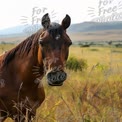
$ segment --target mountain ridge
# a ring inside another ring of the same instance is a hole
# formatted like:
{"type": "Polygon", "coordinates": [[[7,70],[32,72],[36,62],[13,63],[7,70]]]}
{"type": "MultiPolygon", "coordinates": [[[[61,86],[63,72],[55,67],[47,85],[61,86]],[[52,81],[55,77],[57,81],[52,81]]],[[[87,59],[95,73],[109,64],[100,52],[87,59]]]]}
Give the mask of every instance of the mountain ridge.
{"type": "MultiPolygon", "coordinates": [[[[85,22],[73,24],[68,28],[68,32],[72,33],[85,32],[103,31],[110,30],[122,30],[122,21],[116,22],[107,22],[101,23],[95,22],[89,21],[91,22],[85,22]]],[[[8,36],[12,35],[10,36],[16,36],[29,35],[35,32],[41,28],[43,27],[40,25],[27,25],[29,26],[22,25],[18,25],[20,26],[16,26],[14,27],[8,28],[1,30],[0,31],[0,37],[8,36]]]]}

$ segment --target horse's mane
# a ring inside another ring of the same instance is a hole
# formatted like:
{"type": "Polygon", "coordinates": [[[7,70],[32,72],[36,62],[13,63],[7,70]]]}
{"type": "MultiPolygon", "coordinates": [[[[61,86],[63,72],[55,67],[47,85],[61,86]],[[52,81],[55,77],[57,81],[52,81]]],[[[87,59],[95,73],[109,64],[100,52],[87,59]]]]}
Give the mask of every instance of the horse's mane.
{"type": "Polygon", "coordinates": [[[12,59],[14,59],[14,58],[17,53],[17,56],[21,56],[26,55],[27,56],[32,48],[34,54],[34,49],[37,47],[34,47],[38,45],[38,40],[42,31],[43,30],[40,30],[38,31],[30,36],[30,37],[27,38],[19,44],[14,48],[9,51],[5,54],[4,59],[2,64],[4,65],[2,66],[7,66],[12,59]]]}
{"type": "MultiPolygon", "coordinates": [[[[37,53],[35,53],[37,48],[36,46],[38,45],[38,40],[41,34],[44,30],[44,29],[41,30],[37,31],[37,32],[29,37],[23,41],[18,45],[14,48],[9,51],[5,54],[3,62],[3,66],[7,66],[12,59],[14,59],[14,58],[17,53],[17,56],[21,56],[21,58],[26,55],[26,57],[29,53],[31,49],[33,51],[33,55],[37,53]]],[[[52,35],[53,38],[55,38],[55,36],[59,34],[60,35],[62,35],[62,29],[60,25],[56,23],[52,23],[48,29],[49,34],[52,35]]]]}

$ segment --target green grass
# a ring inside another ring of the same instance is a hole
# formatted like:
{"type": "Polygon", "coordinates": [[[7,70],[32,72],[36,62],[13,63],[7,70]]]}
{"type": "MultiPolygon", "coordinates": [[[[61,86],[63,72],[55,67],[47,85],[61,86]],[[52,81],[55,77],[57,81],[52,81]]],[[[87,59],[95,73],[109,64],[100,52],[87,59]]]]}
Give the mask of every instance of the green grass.
{"type": "MultiPolygon", "coordinates": [[[[78,72],[67,70],[68,78],[65,82],[63,86],[59,87],[54,87],[48,86],[46,81],[44,77],[43,82],[45,88],[46,96],[46,98],[42,105],[39,108],[37,114],[37,118],[36,122],[122,122],[122,52],[122,48],[108,47],[89,47],[83,48],[76,46],[71,46],[70,51],[70,56],[74,56],[78,59],[83,59],[87,61],[88,67],[87,69],[81,72],[82,71],[76,71],[78,72]]],[[[12,45],[9,45],[5,47],[2,45],[3,46],[5,50],[12,47],[12,45]]],[[[0,49],[1,51],[1,47],[0,45],[0,49]]]]}

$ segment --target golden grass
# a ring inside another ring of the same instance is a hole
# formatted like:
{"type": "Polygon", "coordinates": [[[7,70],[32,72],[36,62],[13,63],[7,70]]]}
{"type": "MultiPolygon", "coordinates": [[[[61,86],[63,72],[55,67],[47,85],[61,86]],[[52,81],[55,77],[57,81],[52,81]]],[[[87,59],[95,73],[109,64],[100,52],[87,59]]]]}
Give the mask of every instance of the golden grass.
{"type": "MultiPolygon", "coordinates": [[[[38,108],[37,113],[36,120],[33,122],[122,122],[122,48],[108,47],[96,47],[82,48],[75,46],[71,46],[70,51],[70,56],[74,56],[80,59],[81,58],[86,59],[88,64],[88,69],[82,72],[79,71],[75,72],[67,70],[68,75],[68,79],[65,82],[63,86],[59,87],[54,87],[48,86],[46,81],[43,77],[43,82],[45,89],[46,94],[46,98],[42,105],[38,108]]],[[[5,122],[11,122],[9,120],[5,122]]]]}
{"type": "Polygon", "coordinates": [[[114,122],[116,121],[121,122],[122,120],[122,89],[121,91],[122,83],[122,48],[106,47],[97,47],[83,48],[72,46],[70,49],[70,55],[76,57],[80,59],[81,58],[86,59],[88,64],[88,68],[86,71],[80,72],[67,71],[69,76],[67,80],[62,87],[48,87],[46,83],[45,88],[47,98],[39,109],[39,114],[44,122],[114,122]]]}

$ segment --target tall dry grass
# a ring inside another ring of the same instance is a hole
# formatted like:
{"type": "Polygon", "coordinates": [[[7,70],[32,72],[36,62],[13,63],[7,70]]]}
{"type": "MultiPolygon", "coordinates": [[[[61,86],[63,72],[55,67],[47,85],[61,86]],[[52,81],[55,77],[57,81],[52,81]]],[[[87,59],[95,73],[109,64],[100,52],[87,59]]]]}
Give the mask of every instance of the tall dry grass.
{"type": "MultiPolygon", "coordinates": [[[[80,71],[74,72],[76,71],[71,71],[67,69],[68,78],[65,82],[63,86],[59,87],[54,87],[48,86],[45,78],[44,77],[42,81],[43,83],[45,88],[46,98],[42,105],[38,108],[36,118],[33,122],[122,122],[122,48],[108,47],[94,47],[84,48],[76,47],[72,46],[70,50],[70,54],[72,57],[72,55],[78,58],[78,59],[82,58],[86,60],[88,64],[88,68],[82,72],[80,71]]],[[[6,122],[11,122],[10,117],[8,121],[7,119],[6,122]]]]}

